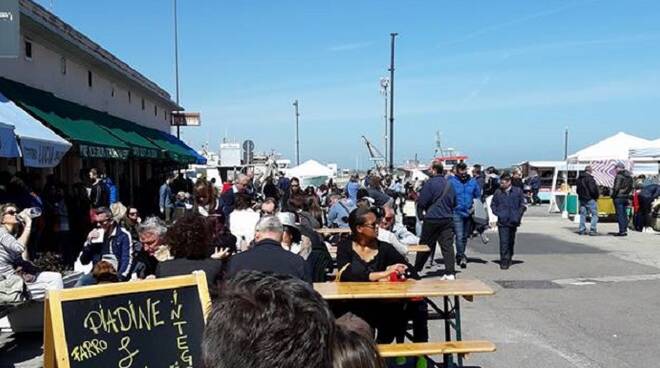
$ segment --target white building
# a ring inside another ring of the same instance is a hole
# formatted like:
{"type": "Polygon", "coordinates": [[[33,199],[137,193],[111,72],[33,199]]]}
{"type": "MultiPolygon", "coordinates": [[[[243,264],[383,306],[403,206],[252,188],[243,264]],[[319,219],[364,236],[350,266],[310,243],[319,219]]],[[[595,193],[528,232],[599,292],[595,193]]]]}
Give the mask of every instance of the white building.
{"type": "MultiPolygon", "coordinates": [[[[122,198],[133,197],[132,190],[144,183],[155,174],[182,167],[200,160],[200,155],[170,134],[171,112],[182,110],[165,90],[59,18],[31,0],[20,0],[20,36],[21,52],[18,58],[0,58],[0,93],[8,99],[3,107],[23,109],[36,124],[42,124],[73,145],[54,168],[35,172],[45,175],[52,173],[66,184],[78,181],[79,171],[94,167],[106,172],[119,185],[122,198]]],[[[23,160],[19,159],[0,159],[0,170],[23,171],[23,160]]],[[[2,123],[12,125],[12,121],[0,121],[2,123]]]]}

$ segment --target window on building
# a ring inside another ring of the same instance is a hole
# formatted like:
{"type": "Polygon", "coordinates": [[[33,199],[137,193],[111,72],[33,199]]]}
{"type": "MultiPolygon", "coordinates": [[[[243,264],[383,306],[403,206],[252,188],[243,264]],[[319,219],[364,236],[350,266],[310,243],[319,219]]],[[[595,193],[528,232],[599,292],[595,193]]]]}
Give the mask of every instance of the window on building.
{"type": "Polygon", "coordinates": [[[25,40],[25,58],[29,60],[32,60],[32,42],[29,40],[25,40]]]}
{"type": "Polygon", "coordinates": [[[143,97],[141,100],[141,109],[144,110],[145,110],[145,101],[143,97]]]}
{"type": "Polygon", "coordinates": [[[92,73],[91,70],[88,70],[87,76],[88,82],[88,87],[92,87],[93,83],[92,73]]]}
{"type": "Polygon", "coordinates": [[[115,95],[115,88],[113,85],[111,88],[111,97],[114,97],[115,95]]]}
{"type": "Polygon", "coordinates": [[[157,116],[157,111],[158,113],[157,109],[157,105],[154,105],[154,116],[158,117],[157,116]]]}
{"type": "Polygon", "coordinates": [[[67,71],[66,58],[63,56],[61,56],[60,61],[60,67],[61,73],[62,75],[66,75],[67,71]]]}
{"type": "Polygon", "coordinates": [[[167,111],[165,108],[163,111],[164,114],[163,115],[165,121],[167,121],[167,111]]]}
{"type": "Polygon", "coordinates": [[[129,104],[131,103],[132,99],[131,91],[127,91],[128,93],[128,100],[129,104]]]}

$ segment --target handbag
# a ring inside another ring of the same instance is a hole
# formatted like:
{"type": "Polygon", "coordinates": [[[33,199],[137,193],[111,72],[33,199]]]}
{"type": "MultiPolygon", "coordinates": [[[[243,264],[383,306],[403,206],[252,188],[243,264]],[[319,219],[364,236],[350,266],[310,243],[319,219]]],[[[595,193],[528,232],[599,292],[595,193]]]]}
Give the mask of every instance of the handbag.
{"type": "Polygon", "coordinates": [[[14,274],[10,274],[5,276],[0,276],[0,305],[5,304],[21,302],[25,301],[29,299],[29,293],[25,282],[21,276],[14,274]]]}
{"type": "Polygon", "coordinates": [[[473,201],[473,210],[472,217],[474,222],[479,225],[488,225],[488,212],[484,203],[479,199],[474,198],[473,201]]]}

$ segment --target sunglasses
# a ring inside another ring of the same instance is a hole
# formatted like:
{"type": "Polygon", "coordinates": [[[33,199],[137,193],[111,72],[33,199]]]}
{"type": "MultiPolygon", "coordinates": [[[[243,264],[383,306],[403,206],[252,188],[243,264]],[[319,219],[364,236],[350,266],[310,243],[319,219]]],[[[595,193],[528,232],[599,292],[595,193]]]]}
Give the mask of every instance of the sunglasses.
{"type": "Polygon", "coordinates": [[[109,224],[112,220],[110,219],[105,219],[107,220],[98,221],[94,221],[94,224],[97,226],[101,226],[109,224]]]}
{"type": "Polygon", "coordinates": [[[140,213],[136,212],[129,212],[128,215],[131,216],[136,216],[140,213]]]}
{"type": "Polygon", "coordinates": [[[372,229],[373,230],[375,230],[378,226],[378,224],[377,223],[374,223],[370,224],[364,224],[360,226],[367,227],[368,227],[372,229]]]}
{"type": "Polygon", "coordinates": [[[9,210],[5,212],[4,215],[16,215],[17,213],[17,211],[13,210],[9,210]]]}

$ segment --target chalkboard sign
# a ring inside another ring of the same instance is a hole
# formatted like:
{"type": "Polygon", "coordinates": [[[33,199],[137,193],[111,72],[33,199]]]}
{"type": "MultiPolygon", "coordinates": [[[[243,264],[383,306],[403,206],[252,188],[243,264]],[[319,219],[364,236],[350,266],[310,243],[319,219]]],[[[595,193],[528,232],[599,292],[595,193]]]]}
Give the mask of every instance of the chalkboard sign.
{"type": "Polygon", "coordinates": [[[192,275],[153,280],[101,285],[49,292],[45,305],[44,363],[46,367],[96,368],[101,367],[134,368],[180,368],[201,366],[201,345],[206,316],[210,303],[205,274],[197,271],[192,275]]]}

